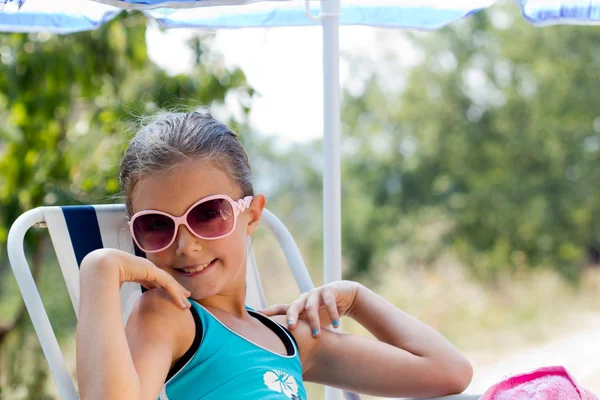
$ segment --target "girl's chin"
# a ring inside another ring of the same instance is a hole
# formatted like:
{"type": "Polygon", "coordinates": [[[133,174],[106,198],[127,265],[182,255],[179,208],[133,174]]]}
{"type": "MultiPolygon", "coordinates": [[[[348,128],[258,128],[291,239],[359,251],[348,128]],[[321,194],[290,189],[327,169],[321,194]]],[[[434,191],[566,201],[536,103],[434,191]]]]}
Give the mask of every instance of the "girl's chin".
{"type": "Polygon", "coordinates": [[[191,294],[190,298],[197,301],[203,300],[209,298],[218,294],[218,288],[206,288],[198,287],[196,288],[187,288],[191,293],[191,294]]]}

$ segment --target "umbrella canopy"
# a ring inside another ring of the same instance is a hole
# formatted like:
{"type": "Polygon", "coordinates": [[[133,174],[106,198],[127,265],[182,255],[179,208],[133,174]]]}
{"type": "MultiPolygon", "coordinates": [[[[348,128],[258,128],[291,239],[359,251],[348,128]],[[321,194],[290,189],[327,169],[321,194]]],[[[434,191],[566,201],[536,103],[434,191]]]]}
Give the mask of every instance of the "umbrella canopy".
{"type": "MultiPolygon", "coordinates": [[[[104,0],[100,1],[86,0],[0,0],[0,31],[11,32],[35,32],[44,31],[60,33],[67,33],[93,29],[110,20],[124,10],[141,10],[166,28],[191,27],[212,29],[221,28],[294,26],[314,25],[319,23],[308,18],[305,13],[305,1],[241,0],[104,0]]],[[[432,0],[342,0],[339,21],[341,25],[362,25],[401,28],[409,28],[433,30],[493,5],[497,0],[470,0],[456,1],[432,0]]],[[[600,23],[600,0],[572,1],[523,0],[517,2],[525,19],[535,25],[545,25],[561,23],[590,24],[600,23]]],[[[308,7],[312,15],[319,15],[320,2],[311,0],[308,7]]]]}

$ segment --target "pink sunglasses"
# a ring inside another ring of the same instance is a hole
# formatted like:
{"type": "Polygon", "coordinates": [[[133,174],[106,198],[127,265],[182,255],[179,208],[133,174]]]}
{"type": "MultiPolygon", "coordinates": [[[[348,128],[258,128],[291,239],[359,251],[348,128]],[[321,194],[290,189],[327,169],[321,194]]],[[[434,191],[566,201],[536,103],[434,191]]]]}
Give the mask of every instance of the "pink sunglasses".
{"type": "Polygon", "coordinates": [[[200,199],[195,203],[181,216],[177,217],[161,211],[153,210],[145,210],[134,214],[129,223],[130,231],[135,242],[140,249],[147,253],[159,252],[171,246],[175,240],[179,226],[183,225],[199,239],[213,240],[225,237],[235,230],[238,215],[250,206],[253,196],[247,196],[236,202],[226,195],[214,195],[200,199]]]}

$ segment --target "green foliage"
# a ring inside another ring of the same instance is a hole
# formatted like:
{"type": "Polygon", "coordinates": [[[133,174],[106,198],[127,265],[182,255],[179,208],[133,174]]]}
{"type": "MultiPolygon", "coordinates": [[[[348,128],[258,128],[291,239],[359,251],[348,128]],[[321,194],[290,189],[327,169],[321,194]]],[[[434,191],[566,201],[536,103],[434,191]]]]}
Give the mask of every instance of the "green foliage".
{"type": "MultiPolygon", "coordinates": [[[[228,93],[235,93],[245,111],[254,90],[247,85],[243,71],[226,69],[209,57],[212,53],[209,41],[197,36],[190,44],[196,52],[196,62],[190,73],[171,76],[148,60],[146,48],[146,21],[142,14],[135,13],[126,17],[122,16],[94,31],[62,36],[43,34],[0,34],[0,182],[0,295],[3,311],[0,324],[11,324],[20,309],[21,301],[8,267],[5,244],[8,230],[15,219],[26,210],[43,205],[114,202],[118,191],[118,165],[127,140],[127,129],[135,125],[139,117],[161,108],[209,106],[223,104],[228,93]]],[[[35,389],[35,398],[42,398],[46,371],[42,369],[39,376],[27,382],[19,382],[17,378],[23,372],[16,366],[24,364],[25,352],[20,351],[22,341],[14,347],[16,338],[8,338],[1,346],[0,384],[4,381],[13,391],[26,384],[30,392],[35,389]],[[2,373],[6,368],[16,373],[2,373]]],[[[47,260],[34,255],[44,248],[43,237],[35,231],[27,235],[27,248],[35,264],[47,260]]],[[[52,315],[52,322],[60,327],[57,333],[73,331],[72,318],[62,321],[66,306],[62,303],[60,310],[52,315]]],[[[20,323],[14,335],[31,335],[32,331],[27,323],[20,323]]],[[[41,290],[62,280],[58,275],[46,280],[40,280],[41,290]]],[[[67,297],[50,297],[50,307],[55,301],[64,302],[67,297]]]]}
{"type": "MultiPolygon", "coordinates": [[[[596,258],[600,242],[600,159],[600,72],[597,67],[600,55],[596,48],[599,28],[567,26],[535,29],[521,20],[514,7],[497,7],[438,32],[411,35],[424,61],[410,71],[401,92],[390,90],[386,82],[374,72],[364,92],[357,96],[346,94],[343,108],[344,132],[354,142],[353,150],[344,154],[344,183],[352,182],[354,177],[362,184],[343,198],[364,198],[363,217],[353,213],[344,230],[346,251],[363,246],[370,250],[359,250],[362,255],[379,251],[373,237],[386,238],[385,231],[394,228],[403,217],[430,207],[452,223],[445,236],[451,251],[463,258],[480,277],[491,277],[501,270],[526,266],[551,266],[559,269],[567,276],[576,276],[579,266],[596,258]],[[346,230],[355,223],[360,227],[346,230]]],[[[412,230],[416,234],[421,227],[417,223],[412,230]]]]}
{"type": "MultiPolygon", "coordinates": [[[[402,249],[407,263],[428,264],[447,252],[459,257],[480,278],[493,279],[503,272],[538,266],[558,269],[565,277],[576,278],[583,265],[597,263],[600,246],[600,150],[600,73],[597,67],[600,55],[596,48],[599,28],[570,26],[535,29],[522,20],[513,4],[501,4],[437,32],[402,34],[385,32],[411,41],[419,63],[410,69],[403,67],[403,55],[394,47],[388,62],[371,65],[367,59],[350,60],[358,76],[366,76],[363,91],[344,92],[342,110],[342,233],[345,276],[368,278],[377,265],[385,263],[392,249],[402,249]]],[[[278,183],[271,196],[277,212],[285,218],[313,261],[320,263],[322,239],[321,143],[313,143],[285,151],[266,168],[278,183]]]]}

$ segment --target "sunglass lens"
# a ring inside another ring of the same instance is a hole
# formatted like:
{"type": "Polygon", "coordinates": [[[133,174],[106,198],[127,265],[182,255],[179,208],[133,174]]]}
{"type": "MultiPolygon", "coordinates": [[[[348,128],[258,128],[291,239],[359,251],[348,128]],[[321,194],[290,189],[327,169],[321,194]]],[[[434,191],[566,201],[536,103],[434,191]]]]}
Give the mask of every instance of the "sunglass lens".
{"type": "Polygon", "coordinates": [[[136,218],[133,224],[133,229],[136,239],[142,250],[149,251],[157,250],[163,248],[169,244],[173,237],[175,228],[175,224],[173,220],[166,216],[158,214],[146,214],[136,218]]]}
{"type": "Polygon", "coordinates": [[[188,224],[194,231],[198,235],[207,238],[212,238],[225,235],[233,230],[234,222],[234,213],[231,205],[226,199],[214,199],[199,204],[190,211],[187,217],[188,224]]]}

